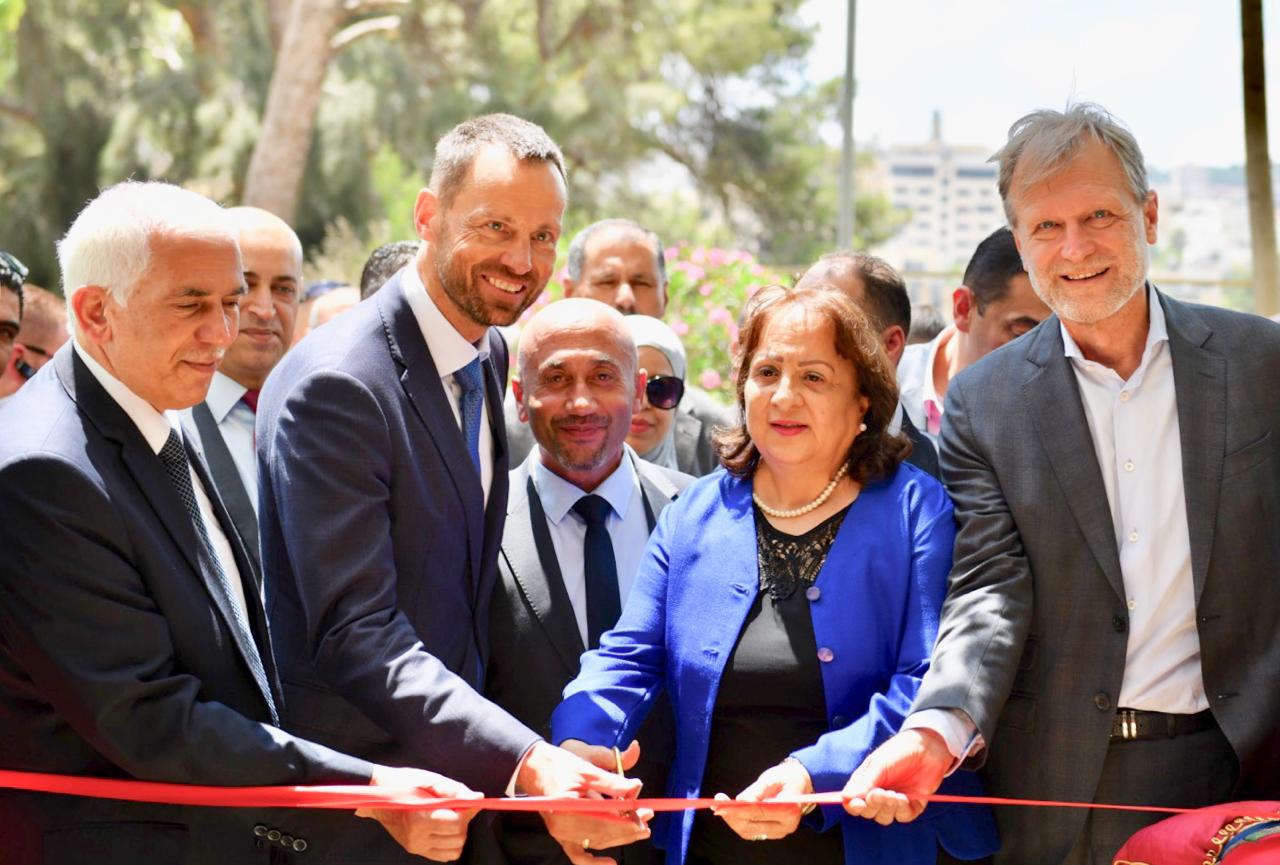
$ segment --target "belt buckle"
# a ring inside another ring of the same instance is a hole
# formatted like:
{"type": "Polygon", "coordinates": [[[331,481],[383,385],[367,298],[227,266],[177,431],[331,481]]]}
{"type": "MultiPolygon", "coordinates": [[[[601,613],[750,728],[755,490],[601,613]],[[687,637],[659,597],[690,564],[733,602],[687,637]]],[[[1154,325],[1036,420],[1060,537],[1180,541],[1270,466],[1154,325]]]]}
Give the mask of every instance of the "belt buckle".
{"type": "Polygon", "coordinates": [[[1136,739],[1138,736],[1138,728],[1137,715],[1135,710],[1123,709],[1119,712],[1121,724],[1120,738],[1126,740],[1136,739]]]}

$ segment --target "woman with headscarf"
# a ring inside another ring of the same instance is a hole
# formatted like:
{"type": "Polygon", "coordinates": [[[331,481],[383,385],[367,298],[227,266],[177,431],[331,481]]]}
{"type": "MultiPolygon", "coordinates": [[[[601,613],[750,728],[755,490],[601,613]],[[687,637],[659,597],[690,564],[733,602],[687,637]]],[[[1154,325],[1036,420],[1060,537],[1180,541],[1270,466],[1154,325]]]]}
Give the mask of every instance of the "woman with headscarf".
{"type": "Polygon", "coordinates": [[[642,410],[633,414],[627,442],[641,458],[667,468],[676,469],[696,476],[703,473],[695,467],[681,464],[676,446],[678,406],[684,392],[684,380],[687,370],[687,357],[680,338],[668,325],[656,318],[644,315],[628,315],[626,320],[636,345],[640,367],[646,371],[648,378],[642,410]]]}

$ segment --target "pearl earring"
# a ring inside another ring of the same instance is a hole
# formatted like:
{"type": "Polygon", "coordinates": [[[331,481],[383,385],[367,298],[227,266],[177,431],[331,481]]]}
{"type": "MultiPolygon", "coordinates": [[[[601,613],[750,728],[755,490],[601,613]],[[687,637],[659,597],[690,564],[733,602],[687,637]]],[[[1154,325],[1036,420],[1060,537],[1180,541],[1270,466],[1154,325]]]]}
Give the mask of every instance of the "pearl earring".
{"type": "Polygon", "coordinates": [[[865,422],[861,422],[859,426],[859,430],[860,432],[864,432],[867,430],[867,426],[865,422]]]}

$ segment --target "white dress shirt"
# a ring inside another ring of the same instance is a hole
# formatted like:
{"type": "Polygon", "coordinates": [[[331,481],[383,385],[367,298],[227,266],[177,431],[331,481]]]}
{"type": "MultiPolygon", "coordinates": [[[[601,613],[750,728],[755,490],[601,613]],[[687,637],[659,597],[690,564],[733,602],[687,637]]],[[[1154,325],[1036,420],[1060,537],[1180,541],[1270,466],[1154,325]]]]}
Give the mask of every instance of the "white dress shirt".
{"type": "MultiPolygon", "coordinates": [[[[95,378],[134,423],[153,452],[158,455],[172,430],[182,439],[183,434],[180,422],[180,412],[172,411],[161,413],[110,373],[76,343],[72,342],[74,350],[95,378]]],[[[229,542],[213,511],[209,497],[199,477],[189,465],[192,486],[209,540],[232,589],[234,600],[246,622],[250,621],[243,583],[229,542]]]]}
{"type": "Polygon", "coordinates": [[[954,324],[949,325],[928,343],[907,346],[897,368],[897,376],[900,400],[913,424],[938,447],[940,426],[945,402],[944,397],[936,392],[934,381],[934,370],[939,351],[954,337],[957,331],[954,324]]]}
{"type": "Polygon", "coordinates": [[[254,434],[256,417],[253,410],[241,400],[248,388],[219,372],[214,375],[205,401],[228,449],[255,513],[258,509],[258,490],[257,465],[254,434]]]}
{"type": "Polygon", "coordinates": [[[1208,708],[1201,668],[1181,446],[1173,369],[1164,314],[1156,294],[1148,291],[1150,325],[1140,365],[1126,381],[1108,367],[1086,359],[1064,326],[1061,334],[1078,383],[1113,520],[1129,615],[1129,627],[1125,671],[1117,705],[1124,708],[1190,715],[1208,708]]]}
{"type": "MultiPolygon", "coordinates": [[[[409,306],[421,330],[445,391],[450,397],[450,405],[456,422],[461,430],[462,422],[459,402],[462,394],[461,386],[455,381],[454,373],[466,366],[478,356],[484,364],[489,355],[488,332],[475,345],[468,342],[448,321],[427,292],[415,266],[408,266],[402,272],[402,283],[409,306]]],[[[484,394],[478,447],[484,500],[487,504],[493,477],[493,432],[490,426],[487,389],[484,394]]]]}
{"type": "MultiPolygon", "coordinates": [[[[1064,350],[1075,374],[1113,520],[1122,575],[1130,617],[1125,666],[1117,707],[1178,714],[1193,714],[1209,708],[1203,682],[1198,635],[1175,384],[1165,316],[1157,295],[1148,288],[1149,326],[1141,362],[1127,381],[1103,364],[1086,359],[1064,325],[1060,324],[1064,350]]],[[[957,763],[985,745],[969,715],[960,709],[932,709],[910,714],[902,729],[927,728],[941,734],[957,763]]]]}
{"type": "Polygon", "coordinates": [[[584,645],[589,645],[584,554],[586,523],[572,508],[579,499],[589,494],[600,495],[613,508],[605,523],[612,542],[617,572],[619,597],[624,608],[634,582],[650,534],[639,478],[634,465],[635,455],[629,446],[624,445],[624,453],[618,467],[595,490],[585,491],[550,471],[541,461],[541,448],[535,447],[528,456],[525,463],[545,512],[554,550],[584,645]]]}

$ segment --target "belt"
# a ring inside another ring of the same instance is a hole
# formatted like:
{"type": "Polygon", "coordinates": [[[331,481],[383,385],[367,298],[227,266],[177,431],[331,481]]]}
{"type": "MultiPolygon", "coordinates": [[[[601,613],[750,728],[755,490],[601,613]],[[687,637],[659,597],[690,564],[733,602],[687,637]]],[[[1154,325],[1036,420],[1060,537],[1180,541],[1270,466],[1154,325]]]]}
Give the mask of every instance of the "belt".
{"type": "Polygon", "coordinates": [[[1195,714],[1177,714],[1127,709],[1119,709],[1112,720],[1110,740],[1143,740],[1169,738],[1210,729],[1217,725],[1211,711],[1207,709],[1195,714]]]}

